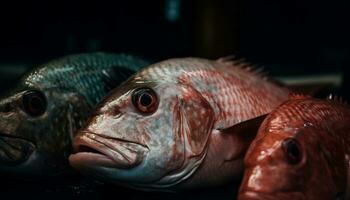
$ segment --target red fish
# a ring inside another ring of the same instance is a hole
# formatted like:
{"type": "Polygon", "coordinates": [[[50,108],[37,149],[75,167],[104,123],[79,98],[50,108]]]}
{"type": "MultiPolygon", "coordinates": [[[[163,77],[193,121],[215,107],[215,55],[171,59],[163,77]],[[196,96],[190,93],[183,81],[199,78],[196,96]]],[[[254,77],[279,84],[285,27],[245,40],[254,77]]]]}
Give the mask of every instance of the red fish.
{"type": "Polygon", "coordinates": [[[181,58],[168,60],[154,64],[140,71],[111,93],[99,106],[87,124],[78,134],[74,141],[76,153],[69,157],[72,166],[86,174],[116,183],[146,190],[169,190],[222,184],[243,173],[243,156],[251,139],[255,136],[256,132],[245,132],[242,128],[245,122],[270,112],[288,98],[289,91],[266,80],[242,62],[220,59],[216,61],[197,58],[181,58]]]}
{"type": "Polygon", "coordinates": [[[349,199],[346,195],[350,190],[349,182],[350,178],[350,162],[349,158],[350,148],[350,107],[339,101],[332,99],[322,100],[308,97],[296,95],[269,114],[262,124],[255,139],[250,146],[245,158],[245,175],[240,189],[239,200],[249,200],[258,199],[262,200],[283,199],[287,200],[291,199],[316,200],[349,199]]]}

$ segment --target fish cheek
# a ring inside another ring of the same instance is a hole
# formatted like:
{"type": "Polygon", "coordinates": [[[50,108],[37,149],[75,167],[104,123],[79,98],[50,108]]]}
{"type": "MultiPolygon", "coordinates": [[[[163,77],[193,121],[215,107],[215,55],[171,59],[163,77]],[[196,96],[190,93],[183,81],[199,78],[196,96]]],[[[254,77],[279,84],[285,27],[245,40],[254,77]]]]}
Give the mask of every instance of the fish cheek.
{"type": "Polygon", "coordinates": [[[182,125],[181,114],[181,109],[179,105],[179,102],[176,102],[176,105],[174,106],[174,110],[172,122],[172,131],[174,135],[174,144],[172,150],[173,155],[172,156],[172,160],[178,163],[178,165],[182,165],[185,160],[185,149],[184,138],[184,134],[182,130],[181,123],[182,125]]]}
{"type": "Polygon", "coordinates": [[[85,121],[90,110],[89,106],[84,98],[76,93],[69,93],[61,96],[62,92],[52,92],[51,96],[47,97],[53,101],[51,101],[47,111],[48,116],[44,118],[40,119],[36,122],[37,126],[42,128],[35,135],[36,138],[38,151],[44,156],[42,158],[50,169],[62,169],[68,164],[67,159],[72,150],[72,137],[81,126],[84,121],[85,121]]]}
{"type": "Polygon", "coordinates": [[[214,114],[212,109],[210,105],[204,97],[197,91],[193,87],[188,86],[183,89],[183,95],[181,99],[179,99],[181,108],[180,113],[180,130],[184,136],[183,136],[190,148],[190,156],[197,156],[203,153],[207,145],[208,140],[213,126],[214,120],[214,114]]]}
{"type": "MultiPolygon", "coordinates": [[[[318,134],[311,137],[305,139],[309,139],[308,143],[314,142],[313,148],[308,149],[311,155],[309,157],[313,159],[312,162],[318,164],[317,168],[310,164],[310,168],[313,167],[312,172],[311,182],[316,183],[320,183],[327,182],[327,184],[323,184],[321,189],[319,186],[316,190],[319,189],[326,192],[335,194],[342,191],[346,191],[346,187],[347,177],[343,174],[347,174],[346,159],[344,155],[342,147],[339,143],[336,138],[332,137],[324,137],[331,135],[336,135],[336,133],[331,134],[326,132],[320,134],[320,132],[325,130],[318,130],[310,129],[314,132],[318,131],[318,134]],[[320,173],[323,176],[319,176],[320,173]]],[[[326,130],[329,131],[334,131],[332,130],[326,130]]]]}
{"type": "MultiPolygon", "coordinates": [[[[50,129],[53,133],[45,133],[49,135],[52,134],[56,139],[58,138],[60,139],[52,142],[57,144],[57,148],[67,150],[68,146],[71,147],[71,141],[74,136],[79,128],[81,128],[84,122],[87,118],[91,109],[91,107],[87,102],[85,98],[77,93],[73,92],[66,94],[61,100],[58,96],[55,98],[62,102],[55,105],[50,112],[52,112],[51,115],[52,124],[50,124],[50,129]]],[[[59,93],[55,95],[61,95],[59,93]]]]}

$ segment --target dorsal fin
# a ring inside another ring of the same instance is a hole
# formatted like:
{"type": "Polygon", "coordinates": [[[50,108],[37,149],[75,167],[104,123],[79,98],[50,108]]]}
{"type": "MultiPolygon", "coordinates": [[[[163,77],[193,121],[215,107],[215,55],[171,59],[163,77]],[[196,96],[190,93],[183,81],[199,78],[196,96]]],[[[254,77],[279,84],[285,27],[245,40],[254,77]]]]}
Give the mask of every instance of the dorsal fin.
{"type": "Polygon", "coordinates": [[[261,77],[262,79],[274,84],[280,87],[286,88],[294,93],[295,92],[300,93],[300,95],[295,95],[300,97],[302,96],[301,94],[309,95],[311,96],[320,95],[320,93],[326,90],[328,91],[330,87],[331,87],[329,83],[303,83],[303,82],[291,84],[287,84],[281,80],[279,80],[270,77],[263,67],[256,66],[248,62],[243,58],[240,58],[234,55],[230,55],[230,56],[218,58],[217,61],[218,62],[240,68],[246,71],[255,76],[261,77]]]}
{"type": "Polygon", "coordinates": [[[295,100],[300,99],[306,99],[313,98],[311,96],[299,93],[290,93],[289,95],[289,99],[295,100]]]}
{"type": "Polygon", "coordinates": [[[326,99],[330,101],[336,102],[340,104],[348,105],[348,102],[346,101],[340,96],[333,94],[329,94],[326,99]]]}
{"type": "Polygon", "coordinates": [[[238,57],[234,55],[229,55],[231,56],[222,57],[216,60],[219,62],[225,64],[234,66],[242,69],[250,73],[260,77],[264,79],[265,80],[270,80],[268,76],[268,74],[264,69],[263,67],[258,67],[246,61],[245,58],[238,58],[238,57]]]}
{"type": "Polygon", "coordinates": [[[228,55],[230,56],[221,57],[216,60],[219,62],[224,62],[222,63],[230,62],[237,59],[238,58],[234,55],[228,55]]]}

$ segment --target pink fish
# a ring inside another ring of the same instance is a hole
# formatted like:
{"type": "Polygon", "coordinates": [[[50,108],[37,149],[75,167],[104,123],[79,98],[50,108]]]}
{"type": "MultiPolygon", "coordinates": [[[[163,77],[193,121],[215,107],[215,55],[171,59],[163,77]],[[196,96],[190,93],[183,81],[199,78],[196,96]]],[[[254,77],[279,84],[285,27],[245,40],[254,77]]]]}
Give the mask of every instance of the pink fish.
{"type": "Polygon", "coordinates": [[[243,157],[250,142],[255,136],[257,129],[253,131],[249,130],[256,126],[253,119],[270,112],[288,98],[288,90],[274,84],[258,74],[243,62],[220,59],[215,61],[197,58],[172,59],[157,63],[143,69],[111,93],[98,107],[86,126],[79,132],[74,141],[76,153],[70,156],[70,164],[75,168],[86,174],[115,183],[145,190],[172,190],[197,187],[219,185],[238,177],[243,173],[243,157]]]}
{"type": "Polygon", "coordinates": [[[290,200],[319,200],[350,199],[347,195],[350,190],[350,162],[349,158],[350,148],[350,107],[341,102],[334,100],[323,100],[302,96],[294,96],[292,99],[286,102],[271,113],[264,121],[260,128],[256,138],[250,146],[245,158],[245,175],[240,189],[239,200],[252,200],[256,199],[263,200],[281,199],[290,200]]]}

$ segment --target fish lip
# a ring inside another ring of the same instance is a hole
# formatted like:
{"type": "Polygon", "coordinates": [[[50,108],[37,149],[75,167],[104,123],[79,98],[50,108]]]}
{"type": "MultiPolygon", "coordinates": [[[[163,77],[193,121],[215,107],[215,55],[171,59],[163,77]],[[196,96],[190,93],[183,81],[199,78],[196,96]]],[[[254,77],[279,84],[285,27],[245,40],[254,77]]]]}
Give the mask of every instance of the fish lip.
{"type": "Polygon", "coordinates": [[[238,199],[243,200],[270,200],[277,199],[279,198],[274,198],[274,196],[272,195],[270,195],[263,193],[252,191],[244,191],[239,193],[238,199]]]}
{"type": "Polygon", "coordinates": [[[35,142],[27,138],[15,135],[5,133],[1,132],[0,133],[0,138],[3,137],[9,138],[18,139],[32,143],[35,147],[36,146],[35,142]]]}
{"type": "Polygon", "coordinates": [[[99,165],[104,167],[125,168],[129,169],[135,167],[140,164],[145,156],[149,152],[149,148],[145,145],[136,142],[123,139],[105,136],[88,131],[81,131],[78,135],[74,140],[73,144],[73,148],[75,153],[70,156],[69,160],[72,166],[79,169],[83,165],[90,165],[94,166],[99,165]],[[121,151],[120,148],[123,150],[125,151],[121,151]]]}
{"type": "Polygon", "coordinates": [[[291,191],[287,192],[280,192],[270,193],[257,191],[249,190],[243,190],[245,191],[240,191],[238,197],[239,200],[268,200],[287,199],[299,199],[304,197],[304,195],[300,192],[295,192],[291,191]]]}
{"type": "Polygon", "coordinates": [[[5,133],[0,132],[0,143],[3,145],[0,145],[0,163],[6,165],[17,165],[22,163],[26,161],[35,150],[36,148],[36,144],[32,141],[26,138],[5,133]]]}

